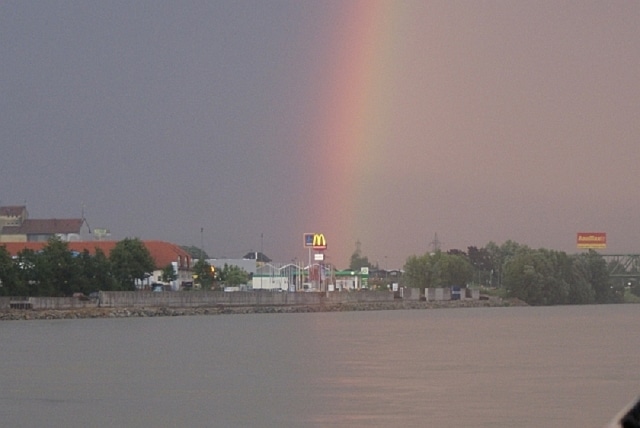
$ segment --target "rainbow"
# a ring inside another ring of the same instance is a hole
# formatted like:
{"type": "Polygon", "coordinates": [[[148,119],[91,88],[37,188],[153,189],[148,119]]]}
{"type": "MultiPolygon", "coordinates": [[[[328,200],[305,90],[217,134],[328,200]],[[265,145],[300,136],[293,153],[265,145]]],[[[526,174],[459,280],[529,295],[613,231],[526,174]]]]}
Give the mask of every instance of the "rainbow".
{"type": "Polygon", "coordinates": [[[326,80],[320,84],[318,110],[312,135],[313,148],[312,161],[315,165],[323,165],[322,175],[314,185],[313,208],[309,232],[324,233],[327,238],[329,261],[341,267],[347,267],[357,239],[366,239],[365,235],[381,225],[370,217],[372,195],[371,190],[387,156],[391,156],[393,145],[388,124],[393,120],[392,101],[397,83],[394,79],[402,51],[394,42],[393,36],[402,24],[403,2],[359,0],[346,2],[336,24],[337,30],[322,57],[326,80]]]}

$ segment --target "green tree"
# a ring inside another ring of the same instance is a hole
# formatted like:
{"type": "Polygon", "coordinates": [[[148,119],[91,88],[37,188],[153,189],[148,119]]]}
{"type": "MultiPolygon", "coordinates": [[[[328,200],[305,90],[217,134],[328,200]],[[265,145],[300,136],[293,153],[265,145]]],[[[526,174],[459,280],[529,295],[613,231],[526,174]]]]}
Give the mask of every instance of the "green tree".
{"type": "Polygon", "coordinates": [[[473,278],[474,274],[474,270],[472,265],[464,255],[454,254],[442,254],[441,256],[439,269],[441,277],[439,282],[444,286],[460,286],[465,287],[473,278]]]}
{"type": "Polygon", "coordinates": [[[504,287],[503,281],[504,277],[505,265],[520,251],[528,250],[528,247],[511,240],[508,240],[499,246],[491,240],[485,247],[492,265],[491,282],[493,286],[504,287]]]}
{"type": "Polygon", "coordinates": [[[92,264],[93,258],[86,249],[82,253],[78,254],[76,258],[77,266],[79,273],[78,278],[76,281],[76,286],[79,292],[84,294],[88,294],[94,290],[91,289],[93,281],[94,271],[92,264]]]}
{"type": "Polygon", "coordinates": [[[630,293],[637,297],[640,297],[640,283],[634,283],[630,288],[630,293]]]}
{"type": "Polygon", "coordinates": [[[40,252],[36,252],[25,249],[19,253],[16,261],[18,281],[16,283],[15,293],[27,296],[68,296],[77,291],[80,271],[78,263],[68,247],[68,244],[55,237],[50,239],[40,252]]]}
{"type": "Polygon", "coordinates": [[[574,256],[572,260],[572,279],[569,286],[568,304],[590,304],[595,302],[595,293],[590,282],[590,274],[588,266],[578,257],[574,256]]]}
{"type": "Polygon", "coordinates": [[[446,286],[443,282],[443,268],[446,268],[446,261],[443,260],[447,254],[439,250],[438,250],[433,253],[426,254],[428,262],[429,269],[427,273],[427,278],[428,288],[436,288],[446,286]]]}
{"type": "Polygon", "coordinates": [[[404,272],[402,279],[403,284],[408,287],[424,289],[430,287],[430,273],[431,267],[429,254],[425,254],[421,256],[412,255],[406,261],[404,267],[404,272]]]}
{"type": "Polygon", "coordinates": [[[87,294],[97,291],[109,291],[114,289],[115,285],[109,260],[103,251],[98,248],[93,256],[86,249],[77,257],[80,264],[81,276],[80,292],[87,294]]]}
{"type": "Polygon", "coordinates": [[[177,273],[176,273],[172,264],[169,264],[163,268],[161,276],[162,281],[166,283],[171,283],[171,282],[176,280],[178,277],[177,273]]]}
{"type": "Polygon", "coordinates": [[[192,260],[209,259],[209,257],[207,253],[201,248],[194,246],[181,246],[181,248],[189,254],[192,260]]]}
{"type": "Polygon", "coordinates": [[[32,249],[24,249],[18,253],[15,261],[18,273],[18,282],[16,287],[11,294],[18,296],[36,296],[41,295],[39,290],[37,254],[32,249]]]}
{"type": "Polygon", "coordinates": [[[200,286],[203,290],[207,289],[211,289],[215,284],[217,277],[217,272],[214,267],[209,264],[205,259],[199,259],[194,265],[193,269],[195,280],[200,286]]]}
{"type": "Polygon", "coordinates": [[[427,253],[421,256],[412,256],[408,258],[404,266],[403,283],[407,286],[417,288],[429,288],[459,286],[465,286],[473,277],[473,268],[465,256],[458,253],[452,254],[448,254],[441,251],[437,251],[434,253],[427,253]]]}
{"type": "Polygon", "coordinates": [[[118,242],[110,253],[109,260],[111,265],[113,276],[116,282],[116,288],[120,290],[136,290],[136,280],[142,282],[154,271],[155,264],[149,252],[142,242],[137,238],[127,238],[118,242]]]}
{"type": "Polygon", "coordinates": [[[531,305],[555,305],[568,303],[570,291],[571,269],[570,260],[565,253],[543,249],[533,250],[526,248],[521,248],[504,265],[504,284],[509,295],[520,299],[531,305]]]}
{"type": "Polygon", "coordinates": [[[242,268],[238,266],[225,264],[219,274],[219,278],[221,283],[228,286],[238,286],[243,284],[247,284],[250,278],[248,273],[242,268]]]}
{"type": "MultiPolygon", "coordinates": [[[[606,262],[600,254],[593,250],[589,250],[588,252],[577,255],[574,258],[575,271],[577,280],[586,282],[591,290],[590,297],[592,296],[592,301],[596,303],[612,303],[620,301],[619,296],[616,295],[613,288],[606,262]]],[[[591,298],[589,301],[584,303],[591,303],[591,298]]]]}
{"type": "Polygon", "coordinates": [[[0,295],[20,295],[24,293],[21,289],[21,285],[18,267],[16,263],[12,258],[5,246],[0,246],[0,295]]]}
{"type": "Polygon", "coordinates": [[[474,246],[469,246],[467,250],[468,259],[474,270],[474,282],[481,285],[492,286],[494,267],[489,251],[485,248],[478,248],[474,246]]]}
{"type": "Polygon", "coordinates": [[[503,272],[502,276],[503,278],[502,282],[509,296],[518,298],[530,304],[542,304],[542,284],[543,278],[541,273],[536,271],[532,253],[528,251],[522,252],[516,257],[511,258],[503,264],[502,268],[503,272]]]}
{"type": "Polygon", "coordinates": [[[70,250],[68,244],[57,237],[49,238],[49,240],[41,252],[37,255],[36,262],[38,269],[39,295],[52,296],[70,296],[75,292],[79,292],[80,274],[80,265],[70,250]]]}
{"type": "Polygon", "coordinates": [[[571,259],[565,252],[545,249],[537,250],[546,261],[547,271],[547,277],[544,285],[543,292],[547,300],[547,304],[557,305],[569,303],[570,284],[573,280],[572,273],[572,263],[571,259]]]}

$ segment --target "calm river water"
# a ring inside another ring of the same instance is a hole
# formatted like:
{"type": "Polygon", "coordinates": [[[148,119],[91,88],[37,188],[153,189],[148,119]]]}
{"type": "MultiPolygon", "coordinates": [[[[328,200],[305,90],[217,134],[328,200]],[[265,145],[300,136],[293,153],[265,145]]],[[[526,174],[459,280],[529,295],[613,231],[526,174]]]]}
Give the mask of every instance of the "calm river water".
{"type": "Polygon", "coordinates": [[[482,308],[326,313],[233,315],[155,318],[97,319],[42,321],[8,321],[0,323],[0,424],[13,427],[384,427],[602,427],[619,410],[640,393],[640,305],[482,308]]]}

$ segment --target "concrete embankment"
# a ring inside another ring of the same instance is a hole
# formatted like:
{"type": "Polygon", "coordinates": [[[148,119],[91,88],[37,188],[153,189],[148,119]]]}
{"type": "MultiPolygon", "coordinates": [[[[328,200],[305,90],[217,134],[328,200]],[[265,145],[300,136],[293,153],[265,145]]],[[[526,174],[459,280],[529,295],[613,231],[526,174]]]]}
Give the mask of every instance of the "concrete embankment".
{"type": "Polygon", "coordinates": [[[0,311],[0,320],[43,320],[66,319],[108,318],[183,316],[236,314],[295,313],[356,311],[424,309],[485,307],[525,306],[527,305],[517,300],[492,298],[485,300],[465,300],[426,302],[422,301],[404,301],[400,300],[385,302],[334,303],[313,305],[276,305],[232,306],[218,305],[214,307],[192,307],[188,308],[168,307],[90,307],[58,310],[46,309],[35,310],[7,309],[0,311]]]}

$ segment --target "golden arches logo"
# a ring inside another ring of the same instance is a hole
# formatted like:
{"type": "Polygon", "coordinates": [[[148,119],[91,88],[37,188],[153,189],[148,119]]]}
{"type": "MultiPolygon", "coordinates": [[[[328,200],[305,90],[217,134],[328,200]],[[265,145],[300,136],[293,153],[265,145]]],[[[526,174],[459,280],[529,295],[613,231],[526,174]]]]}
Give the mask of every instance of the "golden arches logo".
{"type": "Polygon", "coordinates": [[[314,234],[312,242],[312,247],[317,250],[324,249],[328,248],[327,247],[326,239],[324,235],[324,234],[314,234]]]}
{"type": "Polygon", "coordinates": [[[325,238],[324,234],[320,233],[304,233],[304,248],[312,248],[316,250],[323,250],[327,248],[326,238],[325,238]]]}

